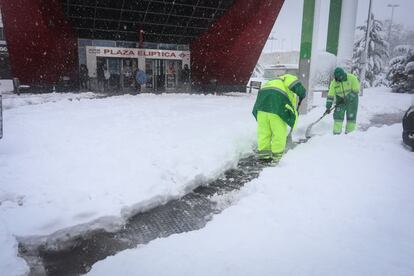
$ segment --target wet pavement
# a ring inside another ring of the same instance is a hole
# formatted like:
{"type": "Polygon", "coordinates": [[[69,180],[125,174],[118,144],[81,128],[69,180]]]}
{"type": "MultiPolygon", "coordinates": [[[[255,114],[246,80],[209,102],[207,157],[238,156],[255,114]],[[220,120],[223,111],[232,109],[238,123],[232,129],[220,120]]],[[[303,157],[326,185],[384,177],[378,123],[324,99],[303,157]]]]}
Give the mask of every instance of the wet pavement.
{"type": "Polygon", "coordinates": [[[400,112],[402,113],[398,113],[378,114],[376,115],[370,119],[370,123],[368,124],[363,125],[359,126],[359,130],[366,131],[368,128],[373,127],[380,127],[386,125],[391,125],[400,123],[401,124],[405,112],[400,112]]]}
{"type": "MultiPolygon", "coordinates": [[[[240,160],[235,168],[227,170],[223,175],[209,183],[205,183],[180,199],[172,200],[165,204],[135,215],[128,219],[127,223],[119,230],[115,232],[107,232],[103,229],[90,231],[74,237],[60,245],[45,242],[45,237],[39,238],[39,243],[31,244],[19,243],[19,253],[28,263],[31,268],[31,275],[79,275],[88,272],[94,263],[123,250],[145,244],[155,239],[166,237],[174,234],[196,230],[204,227],[212,218],[216,214],[221,212],[226,206],[218,203],[217,199],[231,192],[236,191],[252,180],[258,177],[261,171],[269,165],[258,162],[254,154],[240,160]]],[[[360,129],[365,130],[372,126],[380,126],[401,123],[402,113],[400,114],[385,114],[374,117],[369,125],[360,127],[360,129]]],[[[294,148],[296,144],[291,144],[288,149],[294,148]]],[[[300,142],[307,142],[306,138],[300,142]]]]}

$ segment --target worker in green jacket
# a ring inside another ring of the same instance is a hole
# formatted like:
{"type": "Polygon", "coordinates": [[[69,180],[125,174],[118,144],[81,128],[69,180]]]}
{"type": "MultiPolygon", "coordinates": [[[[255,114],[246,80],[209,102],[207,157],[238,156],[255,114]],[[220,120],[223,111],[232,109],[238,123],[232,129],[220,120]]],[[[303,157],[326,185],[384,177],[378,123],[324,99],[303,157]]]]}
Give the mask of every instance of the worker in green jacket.
{"type": "Polygon", "coordinates": [[[354,131],[356,127],[356,122],[358,107],[358,97],[360,89],[360,84],[357,77],[351,73],[347,73],[341,68],[339,67],[334,70],[334,80],[331,81],[326,104],[326,113],[330,113],[334,100],[336,103],[333,115],[334,121],[333,134],[341,134],[345,115],[347,120],[345,134],[354,131]]]}
{"type": "Polygon", "coordinates": [[[253,114],[257,121],[258,155],[259,160],[264,161],[273,161],[278,162],[284,153],[286,144],[287,134],[287,125],[292,129],[295,127],[298,115],[297,110],[301,101],[305,98],[306,90],[296,76],[289,74],[285,74],[265,83],[261,88],[258,93],[253,110],[253,114]],[[297,97],[299,97],[299,104],[297,104],[297,97]]]}

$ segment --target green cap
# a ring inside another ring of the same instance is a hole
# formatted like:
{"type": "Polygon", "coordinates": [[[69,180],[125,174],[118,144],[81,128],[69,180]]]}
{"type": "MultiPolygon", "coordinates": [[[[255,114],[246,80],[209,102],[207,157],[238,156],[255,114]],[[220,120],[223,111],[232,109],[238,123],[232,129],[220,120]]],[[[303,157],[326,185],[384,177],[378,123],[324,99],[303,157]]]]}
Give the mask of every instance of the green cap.
{"type": "Polygon", "coordinates": [[[335,67],[334,73],[334,77],[336,81],[345,81],[347,79],[347,75],[343,68],[339,67],[337,67],[336,69],[335,67]]]}

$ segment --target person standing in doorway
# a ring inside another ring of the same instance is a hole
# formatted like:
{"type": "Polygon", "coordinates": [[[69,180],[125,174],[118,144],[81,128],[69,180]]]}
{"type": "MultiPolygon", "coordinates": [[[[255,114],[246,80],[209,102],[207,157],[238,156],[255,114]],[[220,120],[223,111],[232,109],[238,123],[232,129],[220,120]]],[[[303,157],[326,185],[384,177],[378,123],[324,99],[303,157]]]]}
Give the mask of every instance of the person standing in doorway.
{"type": "Polygon", "coordinates": [[[279,162],[283,155],[285,150],[287,138],[287,125],[292,129],[296,126],[298,115],[298,111],[301,101],[306,97],[306,90],[296,76],[289,74],[285,74],[265,83],[261,88],[258,93],[254,107],[252,112],[257,121],[258,157],[259,161],[266,162],[279,162]],[[299,97],[299,103],[296,102],[299,97]]]}
{"type": "Polygon", "coordinates": [[[105,63],[103,68],[104,72],[104,91],[106,91],[109,87],[109,81],[111,76],[110,72],[107,67],[105,63]]]}
{"type": "Polygon", "coordinates": [[[85,64],[81,64],[80,67],[80,88],[85,90],[89,89],[88,85],[89,79],[88,70],[86,65],[85,64]]]}
{"type": "Polygon", "coordinates": [[[334,100],[336,104],[333,116],[334,120],[333,133],[336,135],[341,134],[343,126],[343,122],[346,114],[347,123],[346,121],[345,133],[349,133],[355,130],[356,126],[356,120],[357,116],[360,87],[359,79],[354,75],[350,73],[346,73],[344,69],[337,67],[334,71],[334,78],[331,82],[326,103],[326,113],[330,113],[334,100]]]}
{"type": "Polygon", "coordinates": [[[105,76],[104,75],[104,64],[101,62],[100,61],[97,65],[97,82],[98,90],[101,91],[104,89],[105,76]]]}
{"type": "Polygon", "coordinates": [[[138,94],[142,91],[142,87],[141,86],[146,84],[147,78],[147,76],[143,70],[142,70],[138,67],[135,78],[136,79],[137,87],[137,94],[138,94]]]}
{"type": "Polygon", "coordinates": [[[183,69],[182,70],[181,74],[181,78],[185,91],[188,91],[190,86],[190,70],[188,66],[188,64],[185,64],[183,69]]]}

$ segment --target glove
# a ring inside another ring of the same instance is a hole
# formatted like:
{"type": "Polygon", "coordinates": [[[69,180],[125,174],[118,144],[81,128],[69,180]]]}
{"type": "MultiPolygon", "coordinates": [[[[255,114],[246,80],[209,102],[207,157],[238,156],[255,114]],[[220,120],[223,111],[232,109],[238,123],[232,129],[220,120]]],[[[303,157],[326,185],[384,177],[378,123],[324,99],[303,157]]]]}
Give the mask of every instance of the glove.
{"type": "Polygon", "coordinates": [[[343,97],[336,97],[336,101],[337,105],[345,104],[345,98],[343,97]]]}
{"type": "Polygon", "coordinates": [[[331,110],[330,108],[327,108],[325,112],[325,114],[330,114],[331,110]]]}

